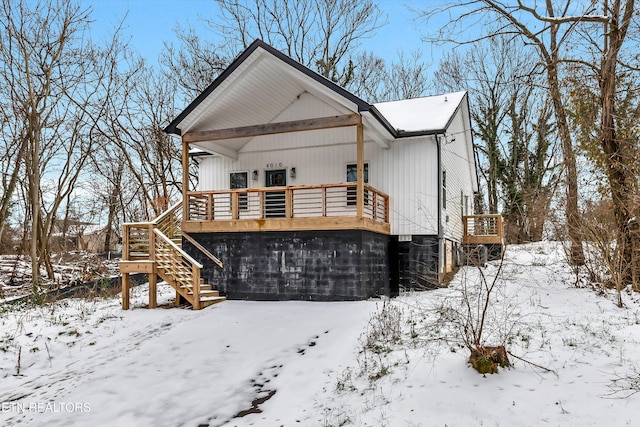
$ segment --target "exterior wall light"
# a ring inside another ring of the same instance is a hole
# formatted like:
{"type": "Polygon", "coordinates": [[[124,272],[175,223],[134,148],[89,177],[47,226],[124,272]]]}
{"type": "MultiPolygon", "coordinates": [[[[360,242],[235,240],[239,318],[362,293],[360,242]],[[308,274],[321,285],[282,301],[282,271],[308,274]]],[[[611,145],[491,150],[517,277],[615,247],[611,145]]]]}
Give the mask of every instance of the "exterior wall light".
{"type": "Polygon", "coordinates": [[[295,178],[296,176],[296,169],[297,168],[294,167],[290,168],[290,176],[291,178],[295,178]]]}
{"type": "Polygon", "coordinates": [[[258,179],[258,171],[256,170],[255,169],[252,173],[252,177],[253,181],[257,181],[258,179]]]}

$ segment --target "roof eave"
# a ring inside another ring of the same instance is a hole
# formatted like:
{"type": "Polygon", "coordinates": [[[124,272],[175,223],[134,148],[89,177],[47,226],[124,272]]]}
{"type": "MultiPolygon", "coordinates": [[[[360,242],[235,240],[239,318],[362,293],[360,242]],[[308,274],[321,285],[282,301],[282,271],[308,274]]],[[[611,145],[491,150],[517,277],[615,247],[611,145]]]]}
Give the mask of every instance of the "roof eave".
{"type": "Polygon", "coordinates": [[[420,136],[424,136],[441,135],[446,133],[446,127],[445,129],[429,130],[412,131],[408,131],[398,130],[396,139],[415,137],[420,136]]]}
{"type": "Polygon", "coordinates": [[[394,139],[398,139],[398,132],[389,122],[379,110],[374,106],[370,105],[368,110],[375,119],[391,134],[394,139]]]}
{"type": "Polygon", "coordinates": [[[200,104],[230,75],[237,69],[240,64],[257,49],[260,45],[256,39],[252,44],[239,54],[225,70],[197,97],[164,129],[164,132],[168,134],[181,135],[181,131],[178,127],[181,122],[200,104]]]}

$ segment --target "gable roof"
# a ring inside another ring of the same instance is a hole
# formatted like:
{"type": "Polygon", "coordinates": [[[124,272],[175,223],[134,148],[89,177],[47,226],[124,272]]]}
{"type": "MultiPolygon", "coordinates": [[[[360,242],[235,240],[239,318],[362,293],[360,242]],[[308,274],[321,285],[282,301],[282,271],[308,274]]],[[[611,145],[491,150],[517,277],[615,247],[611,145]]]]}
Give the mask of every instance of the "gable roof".
{"type": "MultiPolygon", "coordinates": [[[[286,69],[293,70],[300,87],[311,86],[320,87],[323,92],[341,101],[345,108],[362,113],[372,119],[369,123],[375,123],[393,139],[423,135],[432,135],[444,132],[460,106],[466,92],[374,104],[370,104],[328,79],[260,40],[256,40],[239,54],[225,70],[164,129],[167,134],[181,135],[185,128],[192,129],[205,117],[207,109],[211,108],[218,92],[224,92],[240,76],[265,57],[275,59],[275,70],[269,67],[269,72],[265,71],[264,78],[275,79],[281,78],[282,64],[286,69]]],[[[263,122],[272,120],[275,116],[263,116],[263,122]]],[[[267,83],[262,90],[270,90],[267,83]]],[[[211,112],[206,118],[211,119],[211,112]]]]}
{"type": "Polygon", "coordinates": [[[258,49],[262,49],[290,66],[323,85],[357,105],[359,112],[369,110],[370,105],[358,97],[349,92],[323,76],[313,71],[274,48],[261,40],[257,39],[237,56],[227,68],[193,101],[164,129],[165,133],[180,135],[180,131],[179,127],[180,123],[235,71],[243,63],[258,49]]]}

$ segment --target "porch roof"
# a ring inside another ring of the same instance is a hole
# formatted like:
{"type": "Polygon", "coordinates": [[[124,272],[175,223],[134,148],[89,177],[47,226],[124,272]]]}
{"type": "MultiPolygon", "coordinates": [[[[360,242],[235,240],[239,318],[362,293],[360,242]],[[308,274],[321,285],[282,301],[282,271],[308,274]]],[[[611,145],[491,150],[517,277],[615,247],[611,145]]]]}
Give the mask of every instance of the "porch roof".
{"type": "MultiPolygon", "coordinates": [[[[301,120],[317,118],[318,109],[295,109],[294,116],[286,109],[306,95],[320,105],[323,116],[337,116],[358,113],[362,115],[366,139],[373,140],[386,147],[394,139],[422,135],[430,135],[444,131],[457,109],[448,107],[460,104],[465,92],[446,95],[383,103],[371,105],[363,100],[260,40],[256,40],[236,58],[226,70],[173,120],[165,129],[167,133],[177,135],[193,132],[244,127],[290,120],[301,120]],[[443,106],[445,96],[448,101],[443,106]]],[[[199,144],[200,148],[220,154],[233,156],[252,138],[241,138],[230,141],[217,141],[213,150],[205,144],[199,144]]]]}
{"type": "Polygon", "coordinates": [[[170,134],[180,135],[190,131],[247,126],[271,122],[275,117],[303,93],[307,92],[317,97],[335,109],[338,114],[367,111],[371,108],[369,104],[322,76],[316,73],[260,40],[256,40],[235,59],[226,70],[173,120],[164,130],[170,134]]]}

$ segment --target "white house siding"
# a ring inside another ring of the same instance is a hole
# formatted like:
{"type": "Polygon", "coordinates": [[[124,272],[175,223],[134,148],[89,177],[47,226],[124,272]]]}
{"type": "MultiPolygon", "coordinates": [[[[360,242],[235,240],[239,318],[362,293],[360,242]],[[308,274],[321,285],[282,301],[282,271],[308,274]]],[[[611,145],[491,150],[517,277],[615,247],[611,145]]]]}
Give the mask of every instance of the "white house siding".
{"type": "MultiPolygon", "coordinates": [[[[445,137],[441,137],[441,154],[443,171],[446,171],[447,196],[446,209],[443,209],[443,230],[445,238],[458,242],[462,241],[463,230],[462,215],[473,214],[473,200],[475,176],[472,176],[474,158],[469,159],[470,154],[468,148],[471,142],[469,129],[465,128],[465,124],[460,110],[459,110],[447,131],[445,137]]],[[[466,109],[466,103],[461,107],[466,109]]]]}
{"type": "Polygon", "coordinates": [[[376,182],[371,184],[390,195],[390,211],[391,233],[395,235],[437,235],[437,149],[434,137],[421,137],[416,139],[395,141],[389,150],[378,149],[382,154],[374,164],[376,182]]]}
{"type": "MultiPolygon", "coordinates": [[[[200,157],[200,190],[229,189],[229,172],[247,171],[249,179],[249,188],[263,187],[265,183],[265,171],[271,169],[285,169],[296,168],[296,178],[291,178],[287,172],[287,185],[310,185],[346,182],[346,165],[356,161],[355,127],[341,129],[279,135],[280,146],[289,148],[277,150],[271,145],[275,142],[269,137],[267,147],[272,150],[262,150],[261,138],[257,138],[240,152],[237,160],[220,157],[200,157]],[[353,135],[350,143],[335,143],[334,136],[344,136],[345,130],[353,135]],[[315,146],[293,148],[312,140],[315,146]],[[253,170],[258,170],[258,180],[251,179],[253,170]]],[[[390,149],[381,148],[378,144],[369,141],[365,143],[365,160],[369,165],[369,185],[390,195],[390,213],[391,233],[396,235],[437,234],[437,155],[434,137],[422,137],[394,142],[390,149]]]]}

